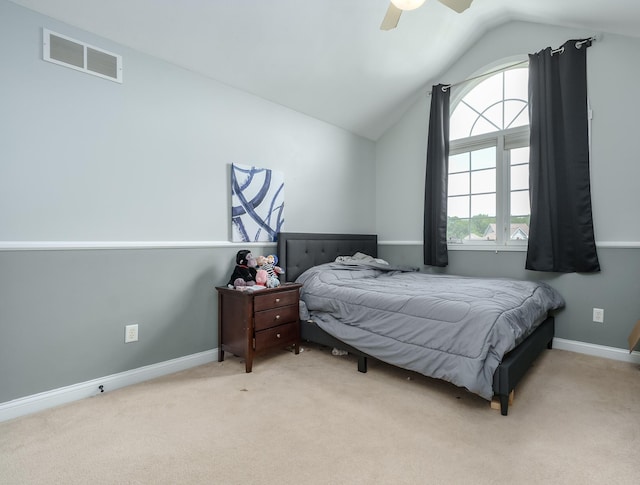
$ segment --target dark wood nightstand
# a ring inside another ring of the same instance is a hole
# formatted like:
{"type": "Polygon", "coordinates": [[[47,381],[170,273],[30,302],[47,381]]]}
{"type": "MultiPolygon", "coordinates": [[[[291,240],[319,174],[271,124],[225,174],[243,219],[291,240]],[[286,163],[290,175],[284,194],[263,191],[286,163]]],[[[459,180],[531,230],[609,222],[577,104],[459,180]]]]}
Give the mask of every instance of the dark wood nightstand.
{"type": "Polygon", "coordinates": [[[223,362],[225,350],[245,359],[247,373],[252,371],[254,355],[278,348],[294,345],[295,354],[299,353],[300,338],[299,299],[301,284],[287,283],[276,288],[247,291],[242,291],[225,287],[216,287],[218,294],[218,334],[219,350],[218,361],[223,362]]]}

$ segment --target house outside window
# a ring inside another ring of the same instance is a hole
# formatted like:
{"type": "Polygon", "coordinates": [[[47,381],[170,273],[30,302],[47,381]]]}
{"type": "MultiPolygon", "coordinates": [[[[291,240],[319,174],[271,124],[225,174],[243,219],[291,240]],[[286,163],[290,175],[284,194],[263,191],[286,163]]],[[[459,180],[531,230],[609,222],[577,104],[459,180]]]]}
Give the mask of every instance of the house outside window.
{"type": "Polygon", "coordinates": [[[501,246],[525,247],[528,238],[530,212],[528,171],[529,151],[528,80],[528,67],[517,67],[495,73],[469,86],[454,105],[450,120],[450,146],[448,184],[448,219],[447,236],[449,247],[481,248],[501,246]]]}

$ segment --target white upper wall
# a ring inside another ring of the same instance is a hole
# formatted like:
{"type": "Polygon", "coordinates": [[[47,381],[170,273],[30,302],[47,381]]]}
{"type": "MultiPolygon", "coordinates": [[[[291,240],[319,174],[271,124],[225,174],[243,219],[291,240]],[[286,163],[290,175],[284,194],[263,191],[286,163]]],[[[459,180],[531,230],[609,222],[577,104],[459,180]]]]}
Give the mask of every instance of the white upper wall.
{"type": "MultiPolygon", "coordinates": [[[[598,33],[598,39],[589,50],[587,60],[589,96],[593,111],[591,164],[593,217],[597,242],[640,242],[640,226],[637,222],[640,164],[637,142],[637,117],[640,112],[640,99],[637,95],[637,81],[640,77],[640,39],[610,34],[575,30],[529,23],[513,22],[494,29],[483,37],[462,57],[453,63],[449,70],[427,84],[455,83],[487,70],[501,62],[527,58],[527,54],[536,52],[548,46],[557,47],[570,39],[586,38],[598,33]]],[[[424,93],[407,112],[402,119],[377,142],[376,228],[380,239],[388,241],[421,241],[423,232],[424,185],[428,121],[430,101],[426,88],[424,93]]],[[[455,96],[455,88],[452,94],[452,107],[455,96]]]]}
{"type": "MultiPolygon", "coordinates": [[[[229,164],[251,164],[284,172],[286,196],[285,231],[377,232],[381,240],[421,241],[422,233],[426,139],[430,98],[425,93],[376,144],[343,130],[42,16],[5,0],[0,0],[0,73],[2,77],[0,131],[0,241],[226,241],[230,236],[229,164]],[[124,83],[120,85],[42,61],[41,38],[43,26],[124,56],[124,83]]],[[[603,33],[589,50],[588,65],[590,99],[594,115],[592,126],[592,191],[595,230],[597,241],[640,241],[640,226],[633,224],[638,206],[637,191],[640,169],[633,130],[640,105],[633,86],[640,76],[639,39],[603,33]]],[[[488,33],[442,75],[425,85],[463,80],[503,60],[522,58],[547,46],[557,46],[571,38],[582,38],[596,33],[514,21],[488,33]]]]}
{"type": "Polygon", "coordinates": [[[283,172],[285,180],[285,231],[373,232],[375,227],[375,143],[317,120],[76,29],[6,1],[0,0],[0,102],[1,106],[0,129],[0,241],[224,241],[230,239],[230,163],[253,165],[283,172]],[[124,84],[119,84],[42,61],[42,27],[124,56],[124,84]]]}

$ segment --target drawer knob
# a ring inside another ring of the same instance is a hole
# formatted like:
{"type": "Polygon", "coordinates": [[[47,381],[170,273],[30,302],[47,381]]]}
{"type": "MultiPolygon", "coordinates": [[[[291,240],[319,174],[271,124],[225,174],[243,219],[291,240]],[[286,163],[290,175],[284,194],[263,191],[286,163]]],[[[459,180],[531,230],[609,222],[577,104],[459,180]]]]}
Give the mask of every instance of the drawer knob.
{"type": "Polygon", "coordinates": [[[276,298],[275,301],[277,303],[281,302],[280,301],[280,298],[276,298]]]}
{"type": "Polygon", "coordinates": [[[281,336],[280,332],[279,334],[278,332],[276,335],[277,338],[280,338],[281,336]]]}
{"type": "Polygon", "coordinates": [[[276,315],[275,318],[276,320],[280,319],[280,315],[276,315]]]}

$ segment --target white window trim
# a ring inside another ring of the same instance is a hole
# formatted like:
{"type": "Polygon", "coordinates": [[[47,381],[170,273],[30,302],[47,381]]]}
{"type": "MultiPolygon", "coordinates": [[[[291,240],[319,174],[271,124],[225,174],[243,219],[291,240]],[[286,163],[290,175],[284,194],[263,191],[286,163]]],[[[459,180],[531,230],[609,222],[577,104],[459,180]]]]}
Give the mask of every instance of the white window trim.
{"type": "Polygon", "coordinates": [[[448,251],[481,251],[498,253],[499,252],[526,252],[528,247],[526,242],[518,244],[500,245],[488,242],[485,244],[475,243],[448,243],[447,247],[448,251]]]}

